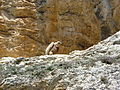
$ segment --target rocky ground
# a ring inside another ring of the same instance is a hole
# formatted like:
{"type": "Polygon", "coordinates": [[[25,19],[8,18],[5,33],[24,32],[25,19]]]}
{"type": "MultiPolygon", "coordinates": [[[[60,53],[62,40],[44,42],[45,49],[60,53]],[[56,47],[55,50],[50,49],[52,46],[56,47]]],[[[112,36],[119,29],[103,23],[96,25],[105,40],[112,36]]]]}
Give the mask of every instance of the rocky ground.
{"type": "Polygon", "coordinates": [[[85,50],[81,51],[77,50],[72,52],[68,55],[64,55],[60,54],[56,55],[49,55],[26,58],[21,57],[17,58],[8,57],[4,57],[0,59],[0,90],[120,90],[120,32],[117,32],[116,34],[97,44],[85,50]]]}

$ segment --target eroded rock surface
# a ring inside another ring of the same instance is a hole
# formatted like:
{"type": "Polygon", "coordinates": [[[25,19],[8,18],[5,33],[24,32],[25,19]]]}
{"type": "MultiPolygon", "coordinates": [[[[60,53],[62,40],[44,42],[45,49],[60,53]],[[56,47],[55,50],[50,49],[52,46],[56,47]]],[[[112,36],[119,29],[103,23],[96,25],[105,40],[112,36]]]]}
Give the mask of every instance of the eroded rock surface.
{"type": "Polygon", "coordinates": [[[70,51],[77,50],[85,49],[101,40],[102,40],[114,33],[120,29],[120,0],[0,0],[0,53],[0,57],[6,56],[19,57],[24,57],[35,56],[39,55],[44,54],[44,51],[48,44],[52,42],[53,41],[61,41],[63,44],[59,52],[60,53],[69,53],[70,51]]]}
{"type": "Polygon", "coordinates": [[[52,55],[38,56],[29,58],[25,58],[21,57],[17,58],[5,57],[0,59],[0,89],[5,90],[119,90],[120,88],[120,32],[117,32],[116,34],[99,43],[98,44],[91,47],[86,50],[80,51],[74,51],[72,52],[68,55],[52,55]]]}

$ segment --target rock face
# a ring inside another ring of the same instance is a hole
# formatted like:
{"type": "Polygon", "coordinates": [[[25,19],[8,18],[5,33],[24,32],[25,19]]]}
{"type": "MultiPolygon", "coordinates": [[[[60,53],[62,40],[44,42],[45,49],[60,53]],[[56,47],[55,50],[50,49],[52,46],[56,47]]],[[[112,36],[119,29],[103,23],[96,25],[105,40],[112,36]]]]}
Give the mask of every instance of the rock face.
{"type": "Polygon", "coordinates": [[[28,58],[23,58],[21,57],[17,58],[5,57],[0,59],[0,89],[3,90],[119,90],[120,88],[120,32],[119,32],[114,35],[103,41],[91,47],[86,50],[80,51],[74,51],[72,52],[68,55],[53,55],[39,56],[28,58]]]}
{"type": "Polygon", "coordinates": [[[26,57],[44,54],[44,51],[48,44],[53,41],[57,41],[59,40],[63,42],[63,44],[59,52],[60,53],[67,53],[76,49],[85,49],[101,40],[102,40],[114,33],[120,29],[120,0],[0,0],[0,53],[0,57],[7,56],[17,57],[21,56],[26,57]]]}

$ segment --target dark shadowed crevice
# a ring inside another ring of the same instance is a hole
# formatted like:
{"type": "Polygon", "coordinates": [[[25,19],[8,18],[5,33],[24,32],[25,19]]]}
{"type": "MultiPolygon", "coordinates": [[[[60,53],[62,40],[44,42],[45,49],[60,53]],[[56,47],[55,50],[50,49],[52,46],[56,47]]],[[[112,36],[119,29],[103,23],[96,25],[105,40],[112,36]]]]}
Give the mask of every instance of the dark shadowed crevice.
{"type": "Polygon", "coordinates": [[[110,33],[110,28],[107,26],[102,26],[101,29],[101,40],[105,39],[105,38],[109,37],[111,32],[110,33]]]}
{"type": "MultiPolygon", "coordinates": [[[[96,16],[100,22],[100,27],[101,25],[100,29],[101,27],[101,40],[105,39],[116,32],[117,31],[118,31],[117,25],[116,24],[113,19],[113,13],[110,1],[108,0],[101,0],[101,2],[98,2],[100,3],[94,5],[95,13],[96,16]]],[[[95,2],[94,0],[92,1],[95,2]]]]}
{"type": "Polygon", "coordinates": [[[103,16],[99,13],[101,12],[101,8],[97,8],[96,12],[95,13],[96,17],[100,20],[104,19],[103,18],[103,16]]]}

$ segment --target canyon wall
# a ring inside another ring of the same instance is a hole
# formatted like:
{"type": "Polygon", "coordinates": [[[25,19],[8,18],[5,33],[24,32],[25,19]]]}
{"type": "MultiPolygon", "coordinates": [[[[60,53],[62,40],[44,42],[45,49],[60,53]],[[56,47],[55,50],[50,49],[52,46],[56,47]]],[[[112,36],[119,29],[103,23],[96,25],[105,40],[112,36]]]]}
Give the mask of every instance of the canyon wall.
{"type": "Polygon", "coordinates": [[[0,58],[0,90],[120,90],[120,30],[119,32],[100,42],[96,45],[94,45],[89,48],[85,50],[80,50],[82,51],[77,50],[73,51],[68,55],[59,54],[55,55],[44,55],[27,58],[22,57],[14,58],[10,57],[6,57],[0,58]]]}
{"type": "Polygon", "coordinates": [[[80,50],[85,49],[94,44],[106,38],[114,33],[119,30],[120,30],[120,0],[68,0],[0,0],[0,53],[0,57],[6,56],[17,57],[27,57],[40,55],[44,54],[44,51],[48,44],[52,42],[52,41],[56,41],[60,40],[62,43],[59,53],[68,53],[74,50],[80,50]]]}

